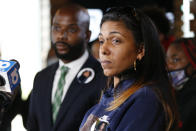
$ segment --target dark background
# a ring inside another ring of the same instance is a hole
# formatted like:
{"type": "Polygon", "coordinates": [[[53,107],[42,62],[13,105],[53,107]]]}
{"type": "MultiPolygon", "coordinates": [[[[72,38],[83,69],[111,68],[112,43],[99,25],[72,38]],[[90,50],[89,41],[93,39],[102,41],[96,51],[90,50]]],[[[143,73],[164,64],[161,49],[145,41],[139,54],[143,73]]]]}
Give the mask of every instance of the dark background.
{"type": "Polygon", "coordinates": [[[157,5],[159,7],[165,8],[167,12],[168,11],[173,11],[173,0],[71,0],[78,3],[88,8],[99,8],[103,10],[105,10],[107,7],[123,5],[133,5],[135,7],[143,7],[145,5],[157,5]]]}
{"type": "Polygon", "coordinates": [[[68,2],[75,2],[81,5],[82,5],[87,8],[96,8],[100,9],[104,12],[108,7],[117,6],[131,5],[137,8],[139,8],[148,5],[154,5],[161,8],[165,9],[166,12],[174,12],[174,8],[173,1],[175,0],[50,0],[51,8],[51,14],[52,18],[57,9],[68,2]]]}

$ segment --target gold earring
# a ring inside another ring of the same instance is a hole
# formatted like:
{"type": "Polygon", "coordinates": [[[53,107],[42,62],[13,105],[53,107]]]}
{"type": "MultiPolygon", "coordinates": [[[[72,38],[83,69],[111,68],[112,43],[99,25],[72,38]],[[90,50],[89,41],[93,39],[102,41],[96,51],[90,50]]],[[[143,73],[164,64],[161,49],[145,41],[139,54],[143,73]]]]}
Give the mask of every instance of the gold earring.
{"type": "Polygon", "coordinates": [[[136,72],[136,61],[134,61],[134,69],[136,72]]]}

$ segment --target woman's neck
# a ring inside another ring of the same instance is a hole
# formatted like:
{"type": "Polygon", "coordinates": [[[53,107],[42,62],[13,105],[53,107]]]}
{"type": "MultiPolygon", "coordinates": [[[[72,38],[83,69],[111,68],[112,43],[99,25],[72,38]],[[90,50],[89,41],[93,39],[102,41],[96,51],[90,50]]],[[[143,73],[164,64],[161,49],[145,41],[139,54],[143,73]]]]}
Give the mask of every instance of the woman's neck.
{"type": "Polygon", "coordinates": [[[114,77],[114,88],[116,88],[116,87],[120,81],[120,78],[115,76],[114,77]]]}

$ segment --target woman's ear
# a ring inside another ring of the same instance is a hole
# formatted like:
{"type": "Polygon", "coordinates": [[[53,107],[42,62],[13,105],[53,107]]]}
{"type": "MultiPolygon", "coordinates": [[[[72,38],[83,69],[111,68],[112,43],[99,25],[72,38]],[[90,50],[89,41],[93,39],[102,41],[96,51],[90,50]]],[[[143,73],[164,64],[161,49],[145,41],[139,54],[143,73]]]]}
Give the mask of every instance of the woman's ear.
{"type": "Polygon", "coordinates": [[[144,57],[145,53],[145,49],[143,44],[139,47],[138,52],[137,58],[139,61],[144,57]]]}

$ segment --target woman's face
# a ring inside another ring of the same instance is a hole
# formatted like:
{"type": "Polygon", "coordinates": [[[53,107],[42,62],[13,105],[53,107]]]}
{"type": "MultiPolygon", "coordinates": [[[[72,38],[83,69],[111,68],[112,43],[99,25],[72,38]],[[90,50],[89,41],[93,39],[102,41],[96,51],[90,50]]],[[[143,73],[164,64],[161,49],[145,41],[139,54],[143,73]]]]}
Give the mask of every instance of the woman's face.
{"type": "Polygon", "coordinates": [[[167,55],[166,53],[167,59],[166,57],[167,61],[167,64],[170,71],[180,69],[186,67],[189,63],[188,59],[183,50],[181,46],[175,44],[171,44],[173,45],[170,45],[167,51],[167,55]]]}
{"type": "Polygon", "coordinates": [[[137,54],[136,47],[133,35],[131,31],[125,26],[123,22],[117,21],[107,21],[102,24],[99,36],[100,47],[99,52],[100,59],[102,67],[106,76],[113,76],[117,75],[123,71],[131,67],[136,59],[137,58],[137,54]]]}

